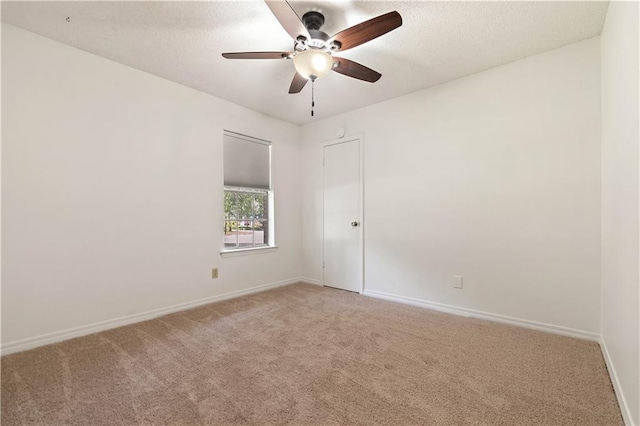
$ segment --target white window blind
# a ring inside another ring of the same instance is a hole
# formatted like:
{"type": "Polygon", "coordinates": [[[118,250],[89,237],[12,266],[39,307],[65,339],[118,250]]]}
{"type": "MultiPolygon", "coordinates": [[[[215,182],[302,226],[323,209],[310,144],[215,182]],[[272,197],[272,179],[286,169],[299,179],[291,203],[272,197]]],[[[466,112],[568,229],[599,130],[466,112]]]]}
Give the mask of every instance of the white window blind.
{"type": "Polygon", "coordinates": [[[271,143],[228,131],[224,131],[224,185],[228,187],[237,187],[270,189],[270,155],[271,143]]]}

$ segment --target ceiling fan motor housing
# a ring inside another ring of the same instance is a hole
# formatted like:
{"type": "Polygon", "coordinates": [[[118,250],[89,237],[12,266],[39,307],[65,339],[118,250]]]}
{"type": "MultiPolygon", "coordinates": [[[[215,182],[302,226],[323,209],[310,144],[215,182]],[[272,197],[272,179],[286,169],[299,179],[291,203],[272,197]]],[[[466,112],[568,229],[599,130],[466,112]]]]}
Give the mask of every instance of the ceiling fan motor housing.
{"type": "Polygon", "coordinates": [[[303,23],[308,30],[319,30],[323,25],[325,21],[324,16],[320,12],[314,11],[309,11],[303,15],[302,20],[303,23]]]}
{"type": "Polygon", "coordinates": [[[325,46],[325,42],[329,39],[329,36],[325,33],[321,31],[317,30],[309,30],[310,37],[312,38],[306,42],[309,47],[321,49],[325,46]]]}
{"type": "Polygon", "coordinates": [[[310,35],[310,40],[306,40],[306,45],[312,48],[321,49],[325,47],[325,42],[329,39],[328,35],[320,30],[326,20],[320,12],[314,11],[309,11],[303,15],[302,20],[310,35]]]}

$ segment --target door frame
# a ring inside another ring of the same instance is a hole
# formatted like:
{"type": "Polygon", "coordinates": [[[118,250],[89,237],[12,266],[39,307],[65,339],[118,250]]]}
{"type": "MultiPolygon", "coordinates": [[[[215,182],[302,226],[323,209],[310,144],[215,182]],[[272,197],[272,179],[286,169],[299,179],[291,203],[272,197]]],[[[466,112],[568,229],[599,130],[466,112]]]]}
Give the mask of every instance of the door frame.
{"type": "Polygon", "coordinates": [[[346,135],[341,138],[328,141],[322,143],[322,235],[322,270],[321,285],[324,286],[325,252],[325,220],[324,216],[325,182],[325,173],[324,164],[325,160],[324,151],[326,147],[358,140],[359,146],[359,198],[358,196],[360,222],[359,237],[360,255],[361,281],[359,294],[363,294],[365,285],[364,256],[364,225],[365,221],[364,214],[364,137],[362,133],[358,133],[351,135],[346,135]]]}

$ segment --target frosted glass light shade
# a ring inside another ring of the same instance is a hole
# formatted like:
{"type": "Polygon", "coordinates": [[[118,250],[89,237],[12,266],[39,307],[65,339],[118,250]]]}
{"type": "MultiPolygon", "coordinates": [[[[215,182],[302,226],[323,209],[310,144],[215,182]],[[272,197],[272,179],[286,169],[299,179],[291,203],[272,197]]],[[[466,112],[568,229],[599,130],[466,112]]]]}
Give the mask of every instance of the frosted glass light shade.
{"type": "Polygon", "coordinates": [[[327,53],[320,50],[306,50],[296,54],[293,59],[296,71],[305,78],[313,80],[323,77],[330,72],[333,64],[333,58],[327,53]]]}

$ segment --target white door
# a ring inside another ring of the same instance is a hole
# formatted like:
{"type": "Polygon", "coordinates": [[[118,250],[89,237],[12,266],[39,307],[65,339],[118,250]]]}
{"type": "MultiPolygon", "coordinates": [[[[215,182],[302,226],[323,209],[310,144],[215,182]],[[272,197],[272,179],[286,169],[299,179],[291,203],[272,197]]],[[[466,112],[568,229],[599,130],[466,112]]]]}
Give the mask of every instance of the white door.
{"type": "Polygon", "coordinates": [[[362,199],[361,182],[362,172],[361,167],[360,148],[361,140],[357,138],[326,144],[323,149],[324,168],[323,179],[323,225],[323,285],[356,292],[362,292],[363,268],[362,243],[362,224],[361,211],[362,199]]]}

